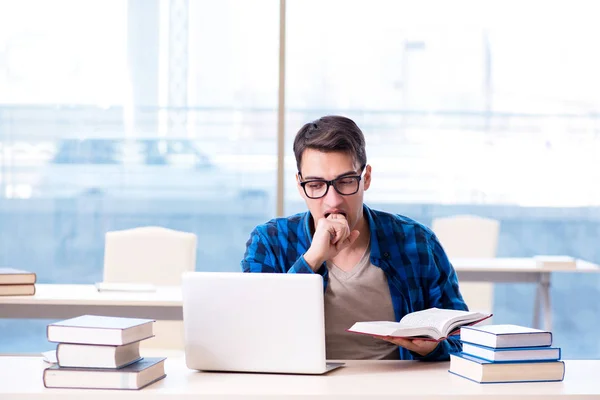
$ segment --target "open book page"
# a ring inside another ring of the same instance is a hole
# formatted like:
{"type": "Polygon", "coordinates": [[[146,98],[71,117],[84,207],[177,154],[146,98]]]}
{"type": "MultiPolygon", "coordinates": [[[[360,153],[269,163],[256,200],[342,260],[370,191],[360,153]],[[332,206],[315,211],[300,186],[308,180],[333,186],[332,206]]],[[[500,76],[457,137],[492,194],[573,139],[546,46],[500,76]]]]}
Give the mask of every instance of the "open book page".
{"type": "Polygon", "coordinates": [[[443,340],[455,331],[459,327],[476,323],[490,317],[492,314],[484,314],[476,312],[432,308],[425,310],[419,311],[408,314],[403,317],[400,322],[382,321],[367,321],[357,322],[347,331],[352,332],[380,336],[409,337],[428,337],[436,341],[443,340]]]}
{"type": "Polygon", "coordinates": [[[404,316],[399,323],[401,328],[431,327],[442,336],[447,336],[460,326],[474,322],[487,317],[487,315],[476,312],[471,312],[458,310],[431,308],[426,310],[411,313],[404,316]]]}
{"type": "Polygon", "coordinates": [[[399,322],[383,321],[364,321],[362,322],[357,322],[347,331],[352,332],[366,334],[376,336],[410,337],[422,336],[437,339],[441,338],[442,336],[435,328],[429,327],[412,327],[402,328],[399,322]]]}

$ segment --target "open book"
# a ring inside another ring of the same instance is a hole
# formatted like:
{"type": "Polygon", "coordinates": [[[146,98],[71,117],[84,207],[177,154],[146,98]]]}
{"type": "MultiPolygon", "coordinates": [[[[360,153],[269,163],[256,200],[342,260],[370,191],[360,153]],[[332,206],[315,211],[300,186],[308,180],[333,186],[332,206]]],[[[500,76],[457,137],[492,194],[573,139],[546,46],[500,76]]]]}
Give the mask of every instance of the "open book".
{"type": "Polygon", "coordinates": [[[442,341],[449,336],[459,334],[461,326],[470,325],[480,322],[492,316],[492,314],[487,314],[458,310],[432,308],[415,312],[405,315],[399,322],[383,321],[371,321],[357,322],[347,331],[352,332],[377,336],[385,336],[415,338],[421,338],[438,341],[442,341]]]}

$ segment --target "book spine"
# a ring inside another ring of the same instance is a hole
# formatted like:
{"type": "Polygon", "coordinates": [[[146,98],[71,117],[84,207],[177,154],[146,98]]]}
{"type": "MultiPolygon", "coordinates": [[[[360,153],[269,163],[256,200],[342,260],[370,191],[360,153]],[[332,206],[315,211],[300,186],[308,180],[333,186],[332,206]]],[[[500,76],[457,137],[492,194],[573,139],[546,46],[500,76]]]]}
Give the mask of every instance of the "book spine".
{"type": "Polygon", "coordinates": [[[55,352],[57,364],[60,366],[61,366],[61,364],[59,356],[60,352],[59,350],[62,344],[63,343],[59,343],[56,348],[55,352]]]}

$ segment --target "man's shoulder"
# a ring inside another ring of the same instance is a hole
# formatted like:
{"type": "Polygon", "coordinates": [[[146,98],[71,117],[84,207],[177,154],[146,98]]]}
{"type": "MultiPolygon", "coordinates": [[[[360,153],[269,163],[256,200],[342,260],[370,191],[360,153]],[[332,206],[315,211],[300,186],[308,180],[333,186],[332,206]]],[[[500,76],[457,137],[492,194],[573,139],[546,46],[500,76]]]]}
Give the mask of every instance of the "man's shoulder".
{"type": "Polygon", "coordinates": [[[379,210],[371,209],[371,211],[374,223],[379,227],[391,226],[395,231],[398,230],[405,232],[410,231],[428,236],[433,235],[433,232],[425,225],[409,217],[399,214],[379,210]]]}
{"type": "Polygon", "coordinates": [[[280,217],[274,218],[262,224],[258,225],[255,229],[255,231],[263,234],[269,237],[278,237],[281,235],[287,235],[291,232],[296,232],[302,229],[306,216],[306,212],[284,217],[280,217]]]}

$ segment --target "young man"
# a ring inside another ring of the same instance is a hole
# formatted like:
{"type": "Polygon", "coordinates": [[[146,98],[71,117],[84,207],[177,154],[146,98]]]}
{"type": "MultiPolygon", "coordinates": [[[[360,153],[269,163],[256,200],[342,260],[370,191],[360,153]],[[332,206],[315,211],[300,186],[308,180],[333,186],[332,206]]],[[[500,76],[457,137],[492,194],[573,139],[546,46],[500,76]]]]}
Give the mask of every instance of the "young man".
{"type": "Polygon", "coordinates": [[[371,186],[372,168],[367,163],[363,133],[352,120],[339,116],[327,116],[303,126],[297,134],[294,143],[298,172],[296,176],[298,191],[305,200],[309,211],[285,218],[277,218],[255,228],[247,244],[247,249],[241,264],[244,272],[317,273],[323,275],[325,290],[326,347],[328,359],[399,359],[448,360],[449,353],[460,351],[460,344],[455,337],[439,343],[421,340],[375,338],[345,331],[357,321],[374,320],[398,321],[408,313],[434,307],[451,309],[468,310],[459,291],[456,274],[436,237],[428,228],[409,218],[371,209],[363,203],[363,193],[371,186]]]}

